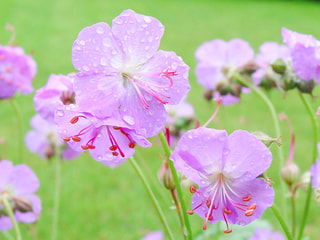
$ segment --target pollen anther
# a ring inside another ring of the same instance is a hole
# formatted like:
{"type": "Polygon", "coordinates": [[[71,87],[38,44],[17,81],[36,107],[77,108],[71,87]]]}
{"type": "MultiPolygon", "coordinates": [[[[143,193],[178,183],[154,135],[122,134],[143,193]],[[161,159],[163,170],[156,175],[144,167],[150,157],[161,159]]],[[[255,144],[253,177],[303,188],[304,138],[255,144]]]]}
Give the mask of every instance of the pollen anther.
{"type": "Polygon", "coordinates": [[[243,199],[243,201],[250,201],[252,198],[251,194],[249,194],[241,199],[243,199]]]}

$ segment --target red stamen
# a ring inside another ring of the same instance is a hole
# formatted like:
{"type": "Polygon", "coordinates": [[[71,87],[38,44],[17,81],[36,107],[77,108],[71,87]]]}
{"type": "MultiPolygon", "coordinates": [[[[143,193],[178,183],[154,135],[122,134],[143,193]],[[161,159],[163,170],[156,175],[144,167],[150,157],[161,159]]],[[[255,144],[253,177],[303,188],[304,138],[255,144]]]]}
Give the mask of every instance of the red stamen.
{"type": "Polygon", "coordinates": [[[187,214],[192,215],[194,214],[194,211],[192,210],[187,210],[187,214]]]}
{"type": "Polygon", "coordinates": [[[71,137],[72,140],[76,142],[80,142],[81,140],[81,138],[77,136],[75,136],[71,137]]]}
{"type": "Polygon", "coordinates": [[[228,215],[232,213],[233,212],[229,209],[224,208],[226,209],[223,210],[225,214],[229,214],[228,215]]]}
{"type": "Polygon", "coordinates": [[[249,194],[241,199],[244,201],[250,201],[252,198],[251,194],[249,194]]]}
{"type": "Polygon", "coordinates": [[[77,116],[73,117],[70,121],[71,124],[74,124],[78,122],[79,118],[80,117],[77,116]]]}
{"type": "MultiPolygon", "coordinates": [[[[114,156],[118,156],[119,155],[118,152],[112,152],[113,157],[114,156]]],[[[122,154],[121,156],[123,157],[122,154]]]]}
{"type": "Polygon", "coordinates": [[[255,210],[257,206],[256,203],[251,204],[247,209],[250,210],[253,209],[251,210],[255,210]]]}
{"type": "Polygon", "coordinates": [[[245,212],[245,216],[247,216],[248,217],[253,215],[254,213],[254,209],[250,209],[246,211],[245,212]]]}
{"type": "Polygon", "coordinates": [[[84,150],[88,150],[90,148],[86,145],[82,145],[81,148],[84,150]]]}
{"type": "Polygon", "coordinates": [[[226,234],[228,234],[232,232],[232,229],[229,228],[223,232],[226,234]]]}
{"type": "Polygon", "coordinates": [[[135,142],[130,142],[129,144],[129,148],[135,148],[136,144],[135,142]]]}
{"type": "Polygon", "coordinates": [[[209,222],[210,221],[214,220],[213,219],[213,216],[211,215],[209,215],[209,218],[208,215],[208,211],[205,215],[206,219],[208,217],[209,222]]]}
{"type": "Polygon", "coordinates": [[[68,142],[69,140],[70,142],[70,137],[69,137],[63,136],[65,137],[62,137],[64,141],[68,142]]]}
{"type": "Polygon", "coordinates": [[[193,193],[197,192],[196,187],[193,185],[191,185],[189,189],[190,191],[190,193],[195,194],[193,193]]]}

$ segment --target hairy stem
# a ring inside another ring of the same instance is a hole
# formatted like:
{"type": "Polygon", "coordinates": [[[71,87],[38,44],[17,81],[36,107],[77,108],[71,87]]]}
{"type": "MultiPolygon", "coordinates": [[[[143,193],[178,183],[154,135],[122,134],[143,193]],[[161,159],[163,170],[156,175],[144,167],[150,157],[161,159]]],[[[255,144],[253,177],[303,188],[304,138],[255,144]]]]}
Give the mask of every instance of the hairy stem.
{"type": "Polygon", "coordinates": [[[175,185],[177,192],[184,220],[185,226],[187,230],[187,238],[190,240],[192,240],[193,239],[192,234],[191,227],[188,216],[187,211],[184,200],[183,194],[178,176],[175,168],[172,161],[168,158],[172,155],[171,154],[170,148],[167,142],[163,132],[160,132],[158,135],[159,138],[163,147],[166,157],[168,163],[173,177],[174,179],[175,185]]]}
{"type": "Polygon", "coordinates": [[[129,161],[139,177],[143,184],[152,201],[160,219],[169,237],[169,239],[173,240],[174,238],[171,230],[159,204],[150,186],[141,169],[133,157],[129,158],[129,161]]]}
{"type": "MultiPolygon", "coordinates": [[[[312,158],[311,165],[316,161],[318,152],[317,148],[318,136],[318,125],[315,114],[310,103],[302,93],[299,93],[300,99],[302,100],[303,104],[307,111],[310,117],[312,123],[313,133],[313,153],[312,158]]],[[[311,181],[308,188],[308,190],[305,204],[304,213],[301,222],[300,228],[298,236],[298,240],[302,238],[306,223],[308,215],[310,204],[312,190],[311,183],[311,181]]]]}
{"type": "Polygon", "coordinates": [[[6,197],[5,195],[2,199],[2,202],[6,211],[8,214],[13,224],[16,236],[16,239],[18,240],[22,240],[21,233],[17,222],[15,217],[11,206],[6,197]]]}

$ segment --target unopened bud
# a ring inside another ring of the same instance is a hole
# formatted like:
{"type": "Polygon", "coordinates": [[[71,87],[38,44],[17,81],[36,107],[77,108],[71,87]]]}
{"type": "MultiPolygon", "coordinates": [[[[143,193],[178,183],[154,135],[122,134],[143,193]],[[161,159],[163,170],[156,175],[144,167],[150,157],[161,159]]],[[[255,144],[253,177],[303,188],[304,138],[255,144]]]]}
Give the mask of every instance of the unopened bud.
{"type": "Polygon", "coordinates": [[[248,62],[238,70],[242,73],[246,73],[251,74],[255,72],[259,67],[259,66],[256,62],[252,61],[248,62]]]}
{"type": "Polygon", "coordinates": [[[30,200],[24,197],[17,197],[13,199],[13,206],[14,210],[16,210],[24,213],[27,212],[32,212],[33,210],[32,204],[30,200]]]}
{"type": "Polygon", "coordinates": [[[203,95],[204,97],[207,101],[211,101],[213,97],[213,90],[205,90],[203,95]]]}
{"type": "Polygon", "coordinates": [[[303,93],[307,93],[312,94],[312,92],[315,86],[315,84],[313,80],[305,81],[303,80],[297,84],[297,88],[303,93]]]}
{"type": "Polygon", "coordinates": [[[48,144],[46,147],[44,152],[46,157],[49,159],[51,159],[54,155],[55,154],[54,147],[52,144],[48,144]]]}
{"type": "Polygon", "coordinates": [[[175,189],[175,185],[173,177],[167,161],[164,161],[163,164],[158,173],[158,177],[160,181],[163,185],[166,188],[170,190],[171,190],[175,189]]]}
{"type": "Polygon", "coordinates": [[[305,172],[300,178],[298,185],[303,191],[307,191],[309,187],[309,185],[311,181],[311,176],[310,172],[305,172]]]}
{"type": "Polygon", "coordinates": [[[285,182],[289,185],[291,185],[297,181],[299,179],[300,171],[298,167],[295,163],[292,162],[287,164],[286,165],[281,171],[281,176],[285,182]]]}
{"type": "Polygon", "coordinates": [[[319,206],[320,204],[320,186],[318,186],[315,190],[315,199],[319,206]]]}
{"type": "Polygon", "coordinates": [[[259,138],[267,147],[270,147],[272,143],[276,143],[279,147],[281,146],[281,142],[280,140],[281,136],[277,138],[273,138],[264,133],[260,131],[254,131],[256,132],[252,132],[252,134],[259,138]]]}
{"type": "Polygon", "coordinates": [[[279,74],[284,74],[286,70],[286,64],[283,59],[279,58],[275,60],[271,65],[272,68],[274,72],[278,73],[279,74]]]}

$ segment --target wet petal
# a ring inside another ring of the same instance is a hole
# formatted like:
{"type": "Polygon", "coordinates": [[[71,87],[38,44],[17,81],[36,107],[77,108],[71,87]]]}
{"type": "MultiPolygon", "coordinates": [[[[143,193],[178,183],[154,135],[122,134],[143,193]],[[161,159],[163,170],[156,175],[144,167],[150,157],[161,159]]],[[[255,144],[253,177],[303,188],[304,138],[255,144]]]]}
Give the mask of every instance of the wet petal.
{"type": "Polygon", "coordinates": [[[136,66],[145,63],[149,58],[153,56],[159,47],[160,41],[162,37],[164,30],[164,26],[155,18],[138,14],[131,10],[125,10],[117,17],[113,20],[112,25],[112,31],[114,35],[122,45],[126,58],[126,67],[136,66]]]}
{"type": "Polygon", "coordinates": [[[315,46],[317,45],[317,41],[312,35],[302,34],[295,32],[285,28],[282,28],[281,32],[283,40],[283,42],[287,44],[290,48],[294,48],[294,46],[298,43],[300,43],[307,47],[310,46],[315,46]]]}
{"type": "Polygon", "coordinates": [[[272,159],[272,155],[270,151],[258,138],[251,134],[246,131],[241,130],[237,130],[229,135],[228,139],[230,152],[226,155],[226,159],[225,164],[223,171],[228,177],[232,179],[236,179],[241,182],[252,180],[264,172],[270,166],[272,159]]]}

